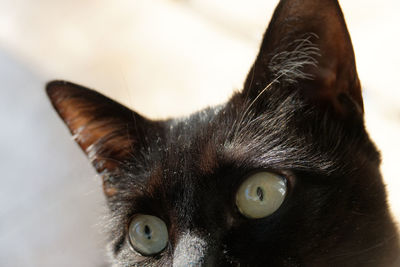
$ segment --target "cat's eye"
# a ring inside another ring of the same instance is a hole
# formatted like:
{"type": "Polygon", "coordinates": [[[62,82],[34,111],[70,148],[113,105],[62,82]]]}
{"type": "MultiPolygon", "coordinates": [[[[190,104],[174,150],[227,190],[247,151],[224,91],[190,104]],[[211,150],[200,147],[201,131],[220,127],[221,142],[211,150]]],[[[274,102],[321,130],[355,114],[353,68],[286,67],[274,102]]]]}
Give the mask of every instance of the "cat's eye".
{"type": "Polygon", "coordinates": [[[276,211],[282,204],[285,198],[287,190],[286,179],[274,173],[262,171],[254,174],[248,177],[240,186],[236,194],[236,205],[241,214],[251,219],[257,219],[267,217],[276,211]]]}
{"type": "Polygon", "coordinates": [[[165,223],[159,218],[154,216],[148,215],[139,214],[134,217],[129,226],[129,236],[130,242],[133,248],[138,252],[143,255],[148,256],[156,254],[162,251],[166,247],[168,240],[168,231],[165,223]]]}

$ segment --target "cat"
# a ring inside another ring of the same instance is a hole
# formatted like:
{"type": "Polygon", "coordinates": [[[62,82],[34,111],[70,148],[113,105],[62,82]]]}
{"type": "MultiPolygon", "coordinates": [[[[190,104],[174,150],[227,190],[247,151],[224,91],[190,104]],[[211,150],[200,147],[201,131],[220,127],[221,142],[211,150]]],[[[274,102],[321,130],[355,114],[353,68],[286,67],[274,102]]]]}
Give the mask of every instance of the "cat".
{"type": "Polygon", "coordinates": [[[282,0],[278,5],[263,39],[259,53],[240,92],[236,92],[225,105],[205,109],[184,118],[161,120],[151,120],[94,91],[72,83],[61,81],[50,82],[47,86],[47,93],[55,109],[68,126],[76,141],[86,154],[103,180],[103,187],[110,213],[108,225],[110,237],[109,250],[113,266],[379,266],[395,266],[399,251],[399,238],[386,201],[386,195],[379,168],[380,155],[364,128],[364,110],[360,83],[357,74],[353,49],[340,6],[336,0],[282,0]]]}

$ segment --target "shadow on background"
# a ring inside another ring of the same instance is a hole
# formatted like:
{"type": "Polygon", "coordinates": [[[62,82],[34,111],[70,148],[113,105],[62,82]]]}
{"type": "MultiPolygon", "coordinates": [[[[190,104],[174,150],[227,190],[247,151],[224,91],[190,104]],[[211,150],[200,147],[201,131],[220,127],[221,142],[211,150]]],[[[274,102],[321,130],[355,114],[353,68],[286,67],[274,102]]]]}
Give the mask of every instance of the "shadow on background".
{"type": "Polygon", "coordinates": [[[18,62],[0,50],[0,115],[1,134],[0,143],[1,181],[0,196],[0,266],[102,266],[105,257],[103,240],[99,223],[103,198],[101,191],[100,181],[95,180],[95,174],[82,152],[73,142],[67,130],[51,107],[44,91],[44,84],[42,80],[18,62]]]}

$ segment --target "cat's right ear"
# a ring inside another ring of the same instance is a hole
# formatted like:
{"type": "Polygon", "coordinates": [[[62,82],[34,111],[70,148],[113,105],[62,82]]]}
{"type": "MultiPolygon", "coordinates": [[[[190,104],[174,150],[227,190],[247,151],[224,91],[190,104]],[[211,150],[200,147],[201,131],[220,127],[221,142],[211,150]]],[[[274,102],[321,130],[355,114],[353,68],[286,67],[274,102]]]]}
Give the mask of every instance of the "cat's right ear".
{"type": "Polygon", "coordinates": [[[120,164],[128,160],[135,155],[148,144],[149,140],[154,136],[161,133],[161,127],[158,122],[149,120],[141,116],[135,112],[120,104],[97,92],[72,83],[61,81],[56,81],[48,83],[46,88],[48,96],[59,115],[67,125],[75,140],[86,154],[99,174],[106,174],[118,171],[120,164]]]}

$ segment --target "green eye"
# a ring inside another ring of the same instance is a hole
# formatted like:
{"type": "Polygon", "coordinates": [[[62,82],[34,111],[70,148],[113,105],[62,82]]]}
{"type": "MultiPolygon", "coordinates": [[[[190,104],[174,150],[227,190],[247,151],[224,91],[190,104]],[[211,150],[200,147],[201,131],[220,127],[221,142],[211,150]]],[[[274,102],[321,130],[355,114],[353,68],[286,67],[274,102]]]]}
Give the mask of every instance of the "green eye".
{"type": "Polygon", "coordinates": [[[285,198],[287,188],[285,179],[278,175],[268,172],[259,172],[252,175],[245,180],[240,186],[236,194],[236,203],[237,207],[242,214],[248,218],[255,219],[263,218],[272,214],[281,206],[285,198]]]}
{"type": "Polygon", "coordinates": [[[162,220],[157,217],[149,215],[144,215],[140,214],[135,216],[131,222],[129,228],[129,234],[130,242],[133,248],[137,251],[143,255],[147,256],[159,253],[166,247],[168,240],[168,231],[166,225],[162,220]]]}

